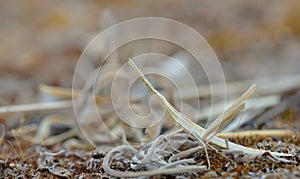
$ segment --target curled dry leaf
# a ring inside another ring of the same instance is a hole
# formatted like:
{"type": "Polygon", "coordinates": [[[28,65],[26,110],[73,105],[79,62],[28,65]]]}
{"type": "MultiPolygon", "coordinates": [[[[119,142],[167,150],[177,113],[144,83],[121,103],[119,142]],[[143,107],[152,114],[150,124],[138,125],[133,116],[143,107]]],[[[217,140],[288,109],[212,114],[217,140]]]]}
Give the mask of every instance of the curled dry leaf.
{"type": "Polygon", "coordinates": [[[125,172],[113,170],[110,166],[113,159],[112,158],[113,155],[117,155],[118,153],[122,151],[130,154],[131,157],[138,152],[136,149],[131,146],[127,145],[124,145],[116,147],[115,148],[109,151],[106,155],[103,160],[103,168],[106,173],[112,176],[121,177],[139,177],[144,176],[142,177],[148,176],[173,174],[179,173],[194,172],[198,172],[203,171],[207,169],[206,166],[196,166],[198,165],[192,166],[185,166],[173,168],[164,168],[155,170],[138,172],[133,172],[127,171],[125,172]]]}

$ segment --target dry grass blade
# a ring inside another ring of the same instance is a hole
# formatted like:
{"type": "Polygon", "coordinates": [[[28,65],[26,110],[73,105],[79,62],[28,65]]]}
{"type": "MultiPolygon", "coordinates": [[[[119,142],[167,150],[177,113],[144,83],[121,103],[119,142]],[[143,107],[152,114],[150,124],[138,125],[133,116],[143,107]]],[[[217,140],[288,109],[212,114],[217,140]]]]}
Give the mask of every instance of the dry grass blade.
{"type": "MultiPolygon", "coordinates": [[[[205,131],[205,129],[198,125],[193,122],[182,114],[177,111],[165,98],[165,97],[156,90],[147,79],[140,70],[131,59],[129,59],[129,63],[139,74],[142,80],[146,86],[153,94],[157,96],[165,107],[168,113],[176,123],[178,123],[186,132],[190,133],[196,137],[200,142],[204,139],[202,137],[205,131]]],[[[246,154],[259,153],[264,152],[262,153],[268,152],[272,155],[277,156],[294,156],[291,154],[281,153],[275,152],[271,152],[263,150],[255,149],[247,147],[231,142],[226,143],[225,140],[219,137],[215,136],[213,136],[210,142],[211,143],[218,146],[222,148],[228,148],[230,149],[243,151],[246,154]]],[[[243,101],[254,92],[255,88],[253,85],[244,95],[236,101],[233,105],[239,104],[243,101]]],[[[234,107],[229,107],[229,110],[234,110],[234,107]]]]}

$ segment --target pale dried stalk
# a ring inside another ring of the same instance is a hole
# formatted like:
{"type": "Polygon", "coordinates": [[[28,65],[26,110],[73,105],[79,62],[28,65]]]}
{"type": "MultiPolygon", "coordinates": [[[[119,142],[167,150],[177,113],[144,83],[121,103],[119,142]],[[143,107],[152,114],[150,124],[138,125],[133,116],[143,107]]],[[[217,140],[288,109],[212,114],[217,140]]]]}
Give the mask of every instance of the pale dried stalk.
{"type": "MultiPolygon", "coordinates": [[[[266,95],[282,93],[283,92],[300,87],[300,76],[299,74],[295,74],[293,75],[281,76],[269,78],[256,79],[250,80],[245,80],[230,82],[226,83],[226,85],[227,93],[234,94],[243,92],[249,85],[254,83],[258,84],[258,95],[266,95]],[[277,82],[280,81],[280,83],[277,82]]],[[[197,89],[198,93],[196,93],[200,96],[195,96],[195,93],[189,88],[181,89],[181,93],[180,98],[183,99],[188,99],[200,97],[206,97],[211,95],[211,88],[218,89],[222,89],[223,84],[219,84],[218,83],[214,84],[211,84],[207,86],[198,86],[197,89]]],[[[220,95],[224,94],[224,91],[218,90],[220,91],[216,91],[215,95],[220,94],[220,95]]],[[[178,98],[179,96],[175,95],[174,96],[178,98]]]]}
{"type": "Polygon", "coordinates": [[[156,140],[154,140],[151,146],[148,150],[147,153],[142,160],[138,161],[135,161],[139,163],[135,165],[132,165],[132,168],[135,169],[139,169],[143,167],[149,160],[150,162],[151,157],[152,159],[155,152],[155,148],[156,150],[159,144],[160,146],[161,142],[165,139],[165,136],[161,136],[163,135],[159,136],[156,140]]]}
{"type": "MultiPolygon", "coordinates": [[[[270,96],[266,96],[249,99],[244,103],[246,104],[245,111],[246,111],[254,109],[264,109],[270,107],[272,107],[280,103],[281,100],[279,95],[268,95],[270,96]]],[[[213,104],[211,108],[210,106],[202,108],[199,112],[199,119],[206,119],[210,117],[210,116],[214,116],[213,117],[218,115],[224,111],[224,102],[218,102],[220,103],[213,104]],[[210,110],[213,109],[213,111],[210,110]]],[[[234,101],[229,100],[228,104],[232,104],[234,101]]]]}
{"type": "Polygon", "coordinates": [[[263,108],[261,109],[259,109],[247,111],[237,117],[229,124],[222,130],[222,133],[226,133],[231,132],[236,129],[237,129],[241,126],[253,119],[260,114],[266,109],[263,108]]]}
{"type": "Polygon", "coordinates": [[[46,102],[30,104],[14,105],[8,106],[4,106],[0,107],[0,114],[5,114],[21,112],[29,112],[40,111],[49,110],[66,109],[70,109],[73,107],[71,99],[66,101],[60,101],[46,102]]]}
{"type": "MultiPolygon", "coordinates": [[[[46,139],[44,145],[51,146],[49,145],[53,145],[57,143],[73,137],[77,135],[78,135],[78,131],[73,129],[57,135],[49,137],[46,139]]],[[[24,135],[23,134],[22,139],[32,143],[35,144],[42,144],[40,143],[44,140],[42,139],[26,135],[24,135]]]]}
{"type": "MultiPolygon", "coordinates": [[[[205,129],[198,125],[193,122],[182,114],[177,111],[165,98],[164,96],[155,89],[143,74],[140,70],[134,63],[130,58],[129,60],[130,65],[131,65],[138,73],[145,85],[153,94],[157,96],[165,107],[168,113],[176,123],[178,123],[186,132],[190,133],[196,137],[199,141],[203,141],[202,137],[205,131],[205,129]]],[[[225,140],[219,137],[215,136],[213,136],[210,142],[211,143],[218,146],[222,148],[227,148],[233,150],[238,150],[242,151],[246,154],[259,153],[264,152],[268,152],[272,155],[277,156],[294,156],[291,154],[282,153],[274,152],[270,152],[265,150],[255,149],[247,147],[231,142],[229,142],[226,144],[225,140]]],[[[238,107],[235,106],[238,106],[246,99],[255,91],[255,85],[251,87],[223,114],[221,115],[225,116],[231,114],[238,107]]]]}
{"type": "Polygon", "coordinates": [[[280,114],[285,111],[285,110],[298,103],[300,99],[300,91],[297,92],[297,93],[291,96],[287,99],[283,101],[279,104],[262,115],[256,120],[256,124],[259,125],[263,124],[267,120],[272,118],[280,114]]]}
{"type": "MultiPolygon", "coordinates": [[[[151,162],[153,163],[157,159],[157,155],[159,155],[155,152],[159,149],[160,149],[161,144],[164,143],[168,144],[168,138],[170,138],[177,134],[177,133],[181,131],[177,130],[178,131],[173,131],[165,135],[161,135],[156,138],[153,142],[149,143],[150,147],[147,151],[146,153],[142,154],[143,159],[138,159],[142,156],[137,157],[136,154],[132,159],[136,164],[131,164],[131,168],[135,169],[139,169],[143,167],[147,162],[151,162]]],[[[186,136],[183,137],[186,138],[186,136]]],[[[176,151],[176,149],[173,150],[176,151]]],[[[170,145],[169,147],[171,147],[170,145]]],[[[169,163],[171,163],[170,161],[169,163]]]]}
{"type": "Polygon", "coordinates": [[[171,162],[164,166],[159,169],[161,170],[169,168],[174,168],[179,165],[186,164],[184,165],[189,164],[195,164],[196,162],[194,159],[190,158],[188,159],[184,159],[173,162],[171,162]]]}
{"type": "Polygon", "coordinates": [[[223,133],[218,133],[217,136],[223,138],[235,138],[252,137],[256,137],[260,138],[269,137],[291,137],[293,136],[293,132],[289,130],[279,130],[273,129],[275,130],[257,130],[243,131],[239,132],[223,133]]]}
{"type": "MultiPolygon", "coordinates": [[[[81,95],[82,92],[79,90],[74,89],[70,88],[60,87],[53,86],[42,84],[39,86],[39,90],[44,93],[52,95],[59,98],[68,99],[72,99],[72,97],[77,98],[81,95]]],[[[107,100],[108,98],[107,96],[100,95],[94,96],[97,103],[107,100]]]]}
{"type": "Polygon", "coordinates": [[[192,154],[193,153],[200,151],[202,149],[204,149],[204,146],[199,145],[197,146],[184,151],[178,153],[174,155],[169,158],[169,163],[172,163],[170,162],[177,160],[175,159],[183,158],[187,156],[192,154]]]}
{"type": "Polygon", "coordinates": [[[44,93],[53,95],[57,97],[71,99],[72,97],[72,92],[74,97],[78,97],[80,94],[80,90],[78,90],[70,88],[59,87],[46,85],[44,84],[40,84],[39,87],[39,91],[40,91],[44,93]]]}
{"type": "Polygon", "coordinates": [[[1,145],[5,136],[5,128],[4,124],[0,124],[0,145],[1,145]]]}
{"type": "Polygon", "coordinates": [[[51,130],[51,126],[54,124],[62,125],[66,125],[72,127],[74,126],[70,123],[73,122],[73,121],[68,118],[61,116],[54,115],[50,115],[43,119],[39,125],[39,126],[35,135],[36,139],[39,139],[40,142],[43,138],[48,138],[50,136],[51,130]]]}
{"type": "MultiPolygon", "coordinates": [[[[18,129],[22,131],[22,135],[27,135],[25,134],[31,133],[37,131],[38,127],[38,124],[31,124],[23,126],[22,126],[18,128],[18,129]]],[[[11,135],[13,135],[11,130],[10,132],[9,130],[8,134],[11,135]]]]}

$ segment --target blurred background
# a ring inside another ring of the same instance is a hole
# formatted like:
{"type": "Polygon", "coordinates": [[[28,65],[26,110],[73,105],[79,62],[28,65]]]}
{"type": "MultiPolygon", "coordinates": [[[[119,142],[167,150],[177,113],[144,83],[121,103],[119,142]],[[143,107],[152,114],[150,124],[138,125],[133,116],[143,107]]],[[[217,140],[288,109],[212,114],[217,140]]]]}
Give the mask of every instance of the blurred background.
{"type": "MultiPolygon", "coordinates": [[[[32,162],[36,173],[37,162],[26,157],[35,156],[33,152],[40,153],[30,144],[51,146],[54,151],[66,150],[90,150],[92,146],[86,146],[86,136],[81,136],[84,129],[89,139],[100,147],[115,146],[129,142],[148,142],[175,128],[169,116],[158,116],[156,112],[164,108],[158,103],[153,105],[156,110],[151,118],[156,124],[150,127],[133,127],[120,119],[114,110],[111,99],[111,91],[116,90],[116,96],[129,96],[131,110],[141,116],[149,114],[149,101],[151,94],[140,81],[136,81],[130,90],[130,95],[121,93],[127,84],[123,80],[133,72],[132,68],[125,69],[118,88],[112,89],[111,83],[121,65],[131,58],[144,53],[155,52],[178,60],[192,75],[200,95],[190,93],[191,86],[185,86],[179,95],[175,85],[168,79],[154,75],[149,78],[155,87],[169,100],[172,105],[192,120],[204,127],[208,124],[207,120],[210,115],[214,119],[224,111],[224,99],[219,97],[213,103],[210,99],[210,87],[204,71],[199,64],[191,62],[192,56],[176,45],[162,41],[153,40],[135,41],[121,47],[110,56],[100,74],[101,78],[96,100],[98,106],[102,111],[101,115],[91,112],[94,99],[90,99],[88,94],[75,93],[84,100],[80,100],[78,120],[82,131],[74,123],[74,112],[71,97],[71,90],[74,71],[79,58],[83,50],[95,36],[110,26],[129,19],[149,16],[170,18],[190,26],[203,36],[219,58],[227,81],[227,104],[231,103],[253,84],[257,82],[257,90],[253,98],[247,100],[246,107],[222,132],[226,133],[259,129],[289,129],[287,141],[292,147],[285,149],[281,140],[275,145],[267,143],[259,145],[253,144],[252,139],[237,142],[251,146],[279,151],[292,151],[296,153],[300,148],[294,149],[295,143],[299,148],[300,107],[300,0],[254,0],[250,1],[230,0],[225,1],[189,0],[162,0],[158,1],[134,0],[105,1],[101,0],[80,1],[76,0],[53,1],[41,0],[0,0],[0,145],[2,141],[0,160],[2,170],[11,173],[10,168],[17,168],[20,176],[25,170],[20,170],[18,165],[12,165],[6,162],[11,157],[15,160],[15,155],[20,156],[22,163],[32,162]],[[11,105],[32,104],[29,111],[27,105],[14,107],[15,113],[11,113],[11,105]],[[38,102],[45,102],[51,110],[41,109],[42,105],[38,102]],[[211,111],[212,102],[215,108],[211,111]]],[[[158,70],[171,72],[184,86],[186,81],[181,69],[173,68],[174,63],[167,58],[158,59],[146,59],[144,64],[137,64],[143,71],[147,65],[158,70]]],[[[254,166],[255,170],[266,172],[282,167],[282,162],[274,166],[274,162],[270,160],[269,169],[254,166]]],[[[106,50],[118,36],[114,36],[104,44],[99,44],[99,50],[106,50]]],[[[227,170],[228,161],[222,165],[216,161],[218,171],[227,170]]],[[[127,113],[124,103],[117,98],[116,102],[124,113],[127,113]]],[[[291,163],[289,168],[299,169],[299,156],[295,155],[297,164],[291,163]]],[[[253,177],[243,163],[237,169],[246,169],[245,174],[253,177]]],[[[97,157],[100,161],[109,148],[105,148],[97,157]]],[[[128,117],[131,122],[139,122],[138,118],[128,117]]],[[[71,171],[82,172],[70,164],[71,171]]],[[[89,165],[84,157],[81,166],[89,165]]],[[[263,159],[259,166],[267,166],[263,159]]],[[[219,72],[213,67],[207,70],[219,72]]],[[[76,156],[74,164],[78,164],[79,160],[76,156]]],[[[98,162],[100,168],[102,172],[102,162],[98,162]]],[[[94,69],[98,67],[100,63],[95,63],[94,69]]],[[[253,141],[259,140],[253,135],[253,141]]],[[[128,160],[126,164],[121,166],[129,166],[128,160]]],[[[64,159],[59,154],[58,159],[64,159]]],[[[93,70],[85,70],[89,73],[93,70]]]]}
{"type": "MultiPolygon", "coordinates": [[[[255,1],[244,2],[236,0],[222,1],[171,1],[167,0],[158,2],[142,1],[86,1],[35,1],[31,0],[17,1],[2,0],[0,4],[0,37],[1,41],[0,48],[0,105],[22,104],[41,101],[38,88],[40,84],[64,87],[72,87],[74,69],[83,50],[94,37],[109,26],[129,19],[148,16],[163,17],[173,19],[188,25],[200,33],[212,47],[219,59],[225,73],[225,77],[228,82],[240,80],[251,80],[246,86],[233,85],[233,89],[229,87],[229,91],[239,87],[238,93],[230,97],[235,100],[247,87],[261,79],[269,79],[266,81],[275,83],[280,86],[282,76],[300,77],[300,10],[300,2],[295,0],[255,1]]],[[[143,43],[133,42],[118,49],[118,61],[123,63],[130,57],[147,52],[158,52],[168,56],[179,57],[182,61],[191,57],[186,54],[180,55],[181,49],[171,44],[159,41],[150,41],[143,43]]],[[[190,64],[188,70],[192,73],[196,71],[194,78],[199,86],[208,84],[205,74],[196,69],[190,64]]],[[[182,109],[185,114],[194,119],[199,117],[191,111],[187,111],[195,104],[191,100],[198,101],[198,96],[190,96],[187,90],[187,102],[190,106],[182,109]]],[[[161,64],[163,70],[168,70],[168,65],[161,64]]],[[[284,84],[288,86],[295,82],[291,80],[284,84]]],[[[207,106],[209,102],[202,101],[203,106],[207,106]]],[[[160,62],[152,60],[148,62],[155,64],[160,62]]],[[[107,43],[109,46],[111,39],[107,38],[107,43]]],[[[295,80],[299,85],[299,77],[295,80]]],[[[104,49],[107,44],[102,44],[104,49]]],[[[172,103],[176,106],[176,101],[172,103]]]]}
{"type": "MultiPolygon", "coordinates": [[[[35,101],[37,86],[41,83],[60,86],[71,86],[74,69],[81,52],[91,39],[108,26],[128,19],[147,16],[153,16],[170,18],[188,25],[198,31],[209,43],[221,61],[227,80],[248,79],[280,75],[293,74],[300,74],[300,43],[299,39],[300,31],[300,2],[295,0],[282,1],[278,0],[271,1],[259,0],[244,2],[236,0],[222,1],[171,1],[167,0],[154,2],[150,1],[81,1],[37,1],[29,0],[19,1],[1,0],[0,5],[0,84],[1,105],[35,101]]],[[[163,49],[167,55],[172,55],[176,52],[170,48],[163,49]]]]}

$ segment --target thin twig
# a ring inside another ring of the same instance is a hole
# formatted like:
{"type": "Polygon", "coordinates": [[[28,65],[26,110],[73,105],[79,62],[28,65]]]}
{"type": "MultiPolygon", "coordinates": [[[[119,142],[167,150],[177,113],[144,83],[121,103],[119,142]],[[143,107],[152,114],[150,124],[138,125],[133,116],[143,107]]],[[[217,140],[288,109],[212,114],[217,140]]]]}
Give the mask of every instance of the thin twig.
{"type": "Polygon", "coordinates": [[[279,130],[273,129],[275,130],[257,130],[243,131],[239,132],[223,133],[218,133],[217,136],[223,138],[236,138],[253,137],[263,138],[268,137],[291,137],[293,136],[293,132],[289,130],[279,130]]]}

